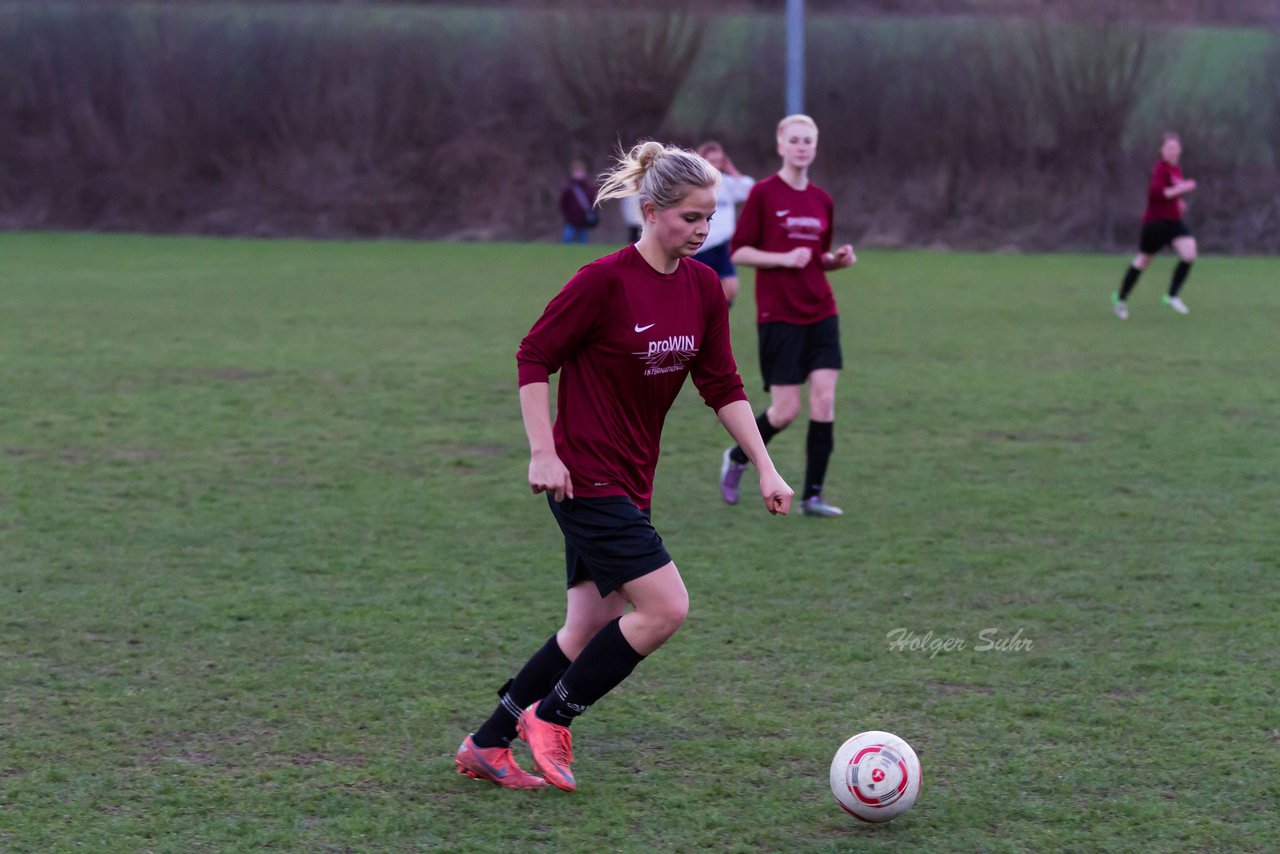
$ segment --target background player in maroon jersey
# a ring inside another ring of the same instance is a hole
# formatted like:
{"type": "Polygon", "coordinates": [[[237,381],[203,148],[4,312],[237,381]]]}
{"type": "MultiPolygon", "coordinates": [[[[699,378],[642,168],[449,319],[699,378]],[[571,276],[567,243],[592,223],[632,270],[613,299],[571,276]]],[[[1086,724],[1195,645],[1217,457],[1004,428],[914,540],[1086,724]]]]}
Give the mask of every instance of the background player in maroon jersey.
{"type": "Polygon", "coordinates": [[[544,492],[565,539],[568,588],[565,623],[499,691],[501,702],[482,726],[464,740],[455,758],[459,772],[509,788],[574,787],[569,725],[575,717],[615,687],[680,627],[688,611],[688,596],[680,574],[651,523],[649,508],[663,422],[687,376],[692,376],[700,395],[761,472],[760,490],[769,513],[788,513],[792,492],[775,469],[759,433],[730,349],[727,305],[716,273],[691,259],[706,239],[720,173],[695,153],[649,141],[630,150],[605,177],[596,202],[638,194],[645,227],[638,242],[582,268],[550,302],[517,351],[521,410],[531,450],[528,480],[534,493],[544,492]],[[539,777],[519,769],[508,746],[517,733],[528,743],[539,777]],[[560,370],[555,426],[550,417],[548,374],[560,370]]]}
{"type": "MultiPolygon", "coordinates": [[[[796,114],[784,118],[777,127],[776,144],[783,163],[778,173],[754,185],[740,215],[732,244],[732,262],[756,267],[756,294],[760,360],[765,385],[771,394],[771,406],[757,417],[757,426],[766,443],[796,418],[800,411],[802,387],[808,383],[810,421],[806,445],[807,459],[802,508],[807,516],[838,517],[843,511],[823,500],[823,485],[834,443],[835,389],[842,360],[836,304],[825,272],[846,267],[857,261],[851,245],[845,244],[832,251],[833,205],[830,195],[810,182],[807,172],[816,155],[818,128],[810,117],[796,114]]],[[[738,503],[740,482],[750,455],[740,445],[724,451],[719,482],[723,499],[730,504],[738,503]]]]}
{"type": "Polygon", "coordinates": [[[1196,189],[1196,181],[1183,178],[1179,165],[1182,150],[1179,136],[1174,133],[1165,133],[1161,149],[1161,158],[1154,167],[1148,189],[1148,202],[1143,216],[1139,250],[1126,273],[1119,291],[1113,294],[1114,311],[1120,319],[1128,319],[1127,299],[1152,256],[1171,243],[1180,260],[1174,271],[1164,302],[1180,314],[1188,314],[1188,309],[1179,294],[1197,254],[1196,240],[1183,221],[1186,205],[1183,195],[1196,189]]]}

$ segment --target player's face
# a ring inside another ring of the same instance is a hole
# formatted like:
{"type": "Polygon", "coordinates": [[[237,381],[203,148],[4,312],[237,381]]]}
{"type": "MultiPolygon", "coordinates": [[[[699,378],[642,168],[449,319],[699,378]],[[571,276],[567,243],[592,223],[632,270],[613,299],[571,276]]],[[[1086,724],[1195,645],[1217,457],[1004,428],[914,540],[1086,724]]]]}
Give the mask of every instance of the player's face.
{"type": "Polygon", "coordinates": [[[710,164],[718,170],[724,170],[725,154],[723,149],[712,149],[706,152],[705,158],[710,164]]]}
{"type": "Polygon", "coordinates": [[[716,195],[712,188],[691,188],[689,192],[676,204],[664,210],[649,209],[650,218],[646,233],[652,228],[654,236],[669,258],[689,257],[697,253],[708,235],[710,220],[716,209],[716,195]]]}
{"type": "Polygon", "coordinates": [[[811,127],[802,123],[790,123],[782,127],[777,139],[777,149],[785,166],[801,169],[807,168],[815,158],[817,145],[817,132],[811,127]]]}
{"type": "Polygon", "coordinates": [[[1171,138],[1165,140],[1161,148],[1162,158],[1171,164],[1176,165],[1179,161],[1182,149],[1179,140],[1171,138]]]}

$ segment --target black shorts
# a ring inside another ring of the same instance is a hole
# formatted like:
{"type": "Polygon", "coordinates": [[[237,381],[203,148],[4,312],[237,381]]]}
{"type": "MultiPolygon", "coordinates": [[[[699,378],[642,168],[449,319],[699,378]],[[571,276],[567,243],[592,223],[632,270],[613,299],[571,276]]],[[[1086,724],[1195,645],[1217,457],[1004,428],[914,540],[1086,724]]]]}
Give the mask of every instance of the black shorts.
{"type": "Polygon", "coordinates": [[[705,264],[713,269],[721,279],[737,276],[736,267],[731,261],[730,242],[727,241],[716,246],[704,249],[694,255],[693,259],[705,264]]]}
{"type": "Polygon", "coordinates": [[[1191,235],[1190,231],[1182,220],[1159,220],[1151,223],[1144,223],[1141,232],[1139,244],[1139,251],[1143,254],[1154,255],[1178,238],[1191,235]]]}
{"type": "Polygon", "coordinates": [[[765,390],[774,385],[801,385],[806,381],[810,373],[817,369],[839,369],[843,368],[838,316],[833,316],[812,324],[800,325],[783,322],[758,323],[759,355],[765,390]]]}
{"type": "Polygon", "coordinates": [[[594,582],[602,598],[613,592],[621,585],[661,568],[672,560],[650,520],[650,511],[640,509],[627,497],[575,498],[558,502],[548,493],[548,502],[565,538],[567,587],[589,580],[594,582]]]}

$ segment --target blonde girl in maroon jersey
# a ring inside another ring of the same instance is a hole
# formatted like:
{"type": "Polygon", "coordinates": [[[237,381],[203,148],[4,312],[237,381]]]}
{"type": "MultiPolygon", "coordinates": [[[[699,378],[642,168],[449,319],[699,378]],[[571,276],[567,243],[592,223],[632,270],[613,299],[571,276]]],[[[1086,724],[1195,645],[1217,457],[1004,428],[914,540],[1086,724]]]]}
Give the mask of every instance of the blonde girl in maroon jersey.
{"type": "MultiPolygon", "coordinates": [[[[810,182],[808,172],[817,152],[818,128],[811,117],[797,114],[783,118],[777,127],[776,144],[782,163],[779,172],[754,185],[742,210],[731,245],[733,263],[756,267],[756,296],[761,368],[765,385],[771,395],[771,405],[756,421],[766,443],[800,415],[802,390],[807,384],[810,422],[806,442],[806,470],[801,509],[807,516],[838,517],[843,512],[823,499],[823,485],[834,442],[835,391],[842,360],[837,308],[826,273],[852,265],[856,260],[851,244],[832,249],[834,208],[830,195],[810,182]]],[[[738,503],[740,482],[749,462],[743,447],[731,447],[723,453],[719,484],[723,499],[730,504],[738,503]]]]}
{"type": "Polygon", "coordinates": [[[522,416],[531,451],[528,481],[533,493],[544,493],[566,542],[567,606],[563,625],[499,691],[501,702],[482,726],[464,740],[456,756],[458,772],[509,788],[575,787],[569,726],[575,717],[623,681],[643,658],[659,648],[683,624],[689,605],[683,579],[650,521],[650,502],[663,422],[686,377],[691,376],[701,396],[760,471],[760,492],[769,513],[787,514],[792,493],[766,452],[730,351],[727,306],[718,278],[710,268],[690,260],[706,239],[720,174],[695,153],[647,141],[625,154],[605,177],[596,202],[638,194],[644,225],[641,240],[582,268],[562,289],[522,341],[517,355],[522,416]],[[519,769],[509,747],[517,733],[528,744],[538,776],[519,769]],[[550,417],[549,374],[560,371],[555,422],[550,417]]]}
{"type": "Polygon", "coordinates": [[[1163,302],[1180,314],[1186,314],[1190,311],[1179,295],[1197,255],[1196,239],[1183,221],[1186,206],[1185,195],[1197,189],[1196,181],[1184,178],[1179,163],[1183,151],[1178,134],[1170,132],[1163,136],[1159,159],[1153,168],[1148,187],[1148,200],[1143,216],[1138,252],[1127,269],[1120,288],[1112,297],[1114,312],[1122,320],[1128,320],[1128,297],[1153,256],[1171,244],[1179,259],[1163,302]]]}

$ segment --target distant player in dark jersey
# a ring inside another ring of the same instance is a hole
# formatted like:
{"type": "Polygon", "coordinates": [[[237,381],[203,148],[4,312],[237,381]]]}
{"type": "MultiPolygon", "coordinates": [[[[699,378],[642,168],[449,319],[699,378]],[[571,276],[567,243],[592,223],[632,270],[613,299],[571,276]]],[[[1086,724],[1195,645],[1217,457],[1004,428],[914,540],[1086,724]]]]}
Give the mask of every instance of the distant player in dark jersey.
{"type": "Polygon", "coordinates": [[[1128,319],[1127,299],[1155,253],[1171,244],[1179,257],[1164,302],[1180,314],[1187,314],[1189,310],[1180,297],[1180,291],[1197,256],[1196,240],[1182,219],[1187,205],[1182,196],[1196,189],[1196,181],[1183,178],[1179,163],[1182,150],[1179,136],[1174,133],[1165,133],[1161,149],[1161,158],[1154,167],[1148,189],[1148,199],[1142,222],[1139,250],[1126,273],[1119,291],[1113,294],[1114,312],[1121,319],[1128,319]]]}
{"type": "MultiPolygon", "coordinates": [[[[802,508],[806,516],[837,517],[843,512],[823,499],[824,480],[834,444],[835,389],[842,359],[836,303],[825,272],[847,267],[856,261],[851,244],[832,250],[833,204],[830,195],[810,182],[807,172],[816,154],[818,130],[813,120],[804,114],[784,117],[777,127],[776,144],[783,165],[778,173],[754,185],[742,210],[732,242],[732,262],[757,268],[755,287],[760,360],[765,387],[771,392],[771,406],[757,417],[757,425],[765,443],[799,416],[802,386],[808,384],[810,420],[806,445],[807,458],[802,508]]],[[[721,495],[728,504],[738,503],[740,482],[748,464],[747,450],[739,446],[724,451],[720,475],[721,495]]]]}
{"type": "Polygon", "coordinates": [[[688,375],[726,429],[761,472],[760,490],[769,513],[788,514],[792,491],[776,471],[758,430],[731,352],[727,306],[719,280],[711,269],[690,259],[706,240],[720,174],[695,153],[649,141],[631,149],[605,177],[596,202],[638,194],[644,225],[639,241],[582,268],[555,296],[520,345],[517,355],[521,410],[531,450],[528,480],[534,493],[547,492],[549,506],[565,538],[568,588],[565,623],[498,692],[502,701],[486,721],[463,741],[455,758],[458,772],[509,788],[575,787],[569,727],[574,718],[614,688],[682,626],[689,601],[681,576],[650,521],[650,502],[664,419],[688,375]],[[519,769],[509,745],[518,733],[528,744],[538,776],[519,769]],[[554,427],[550,419],[549,374],[560,371],[554,427]]]}

